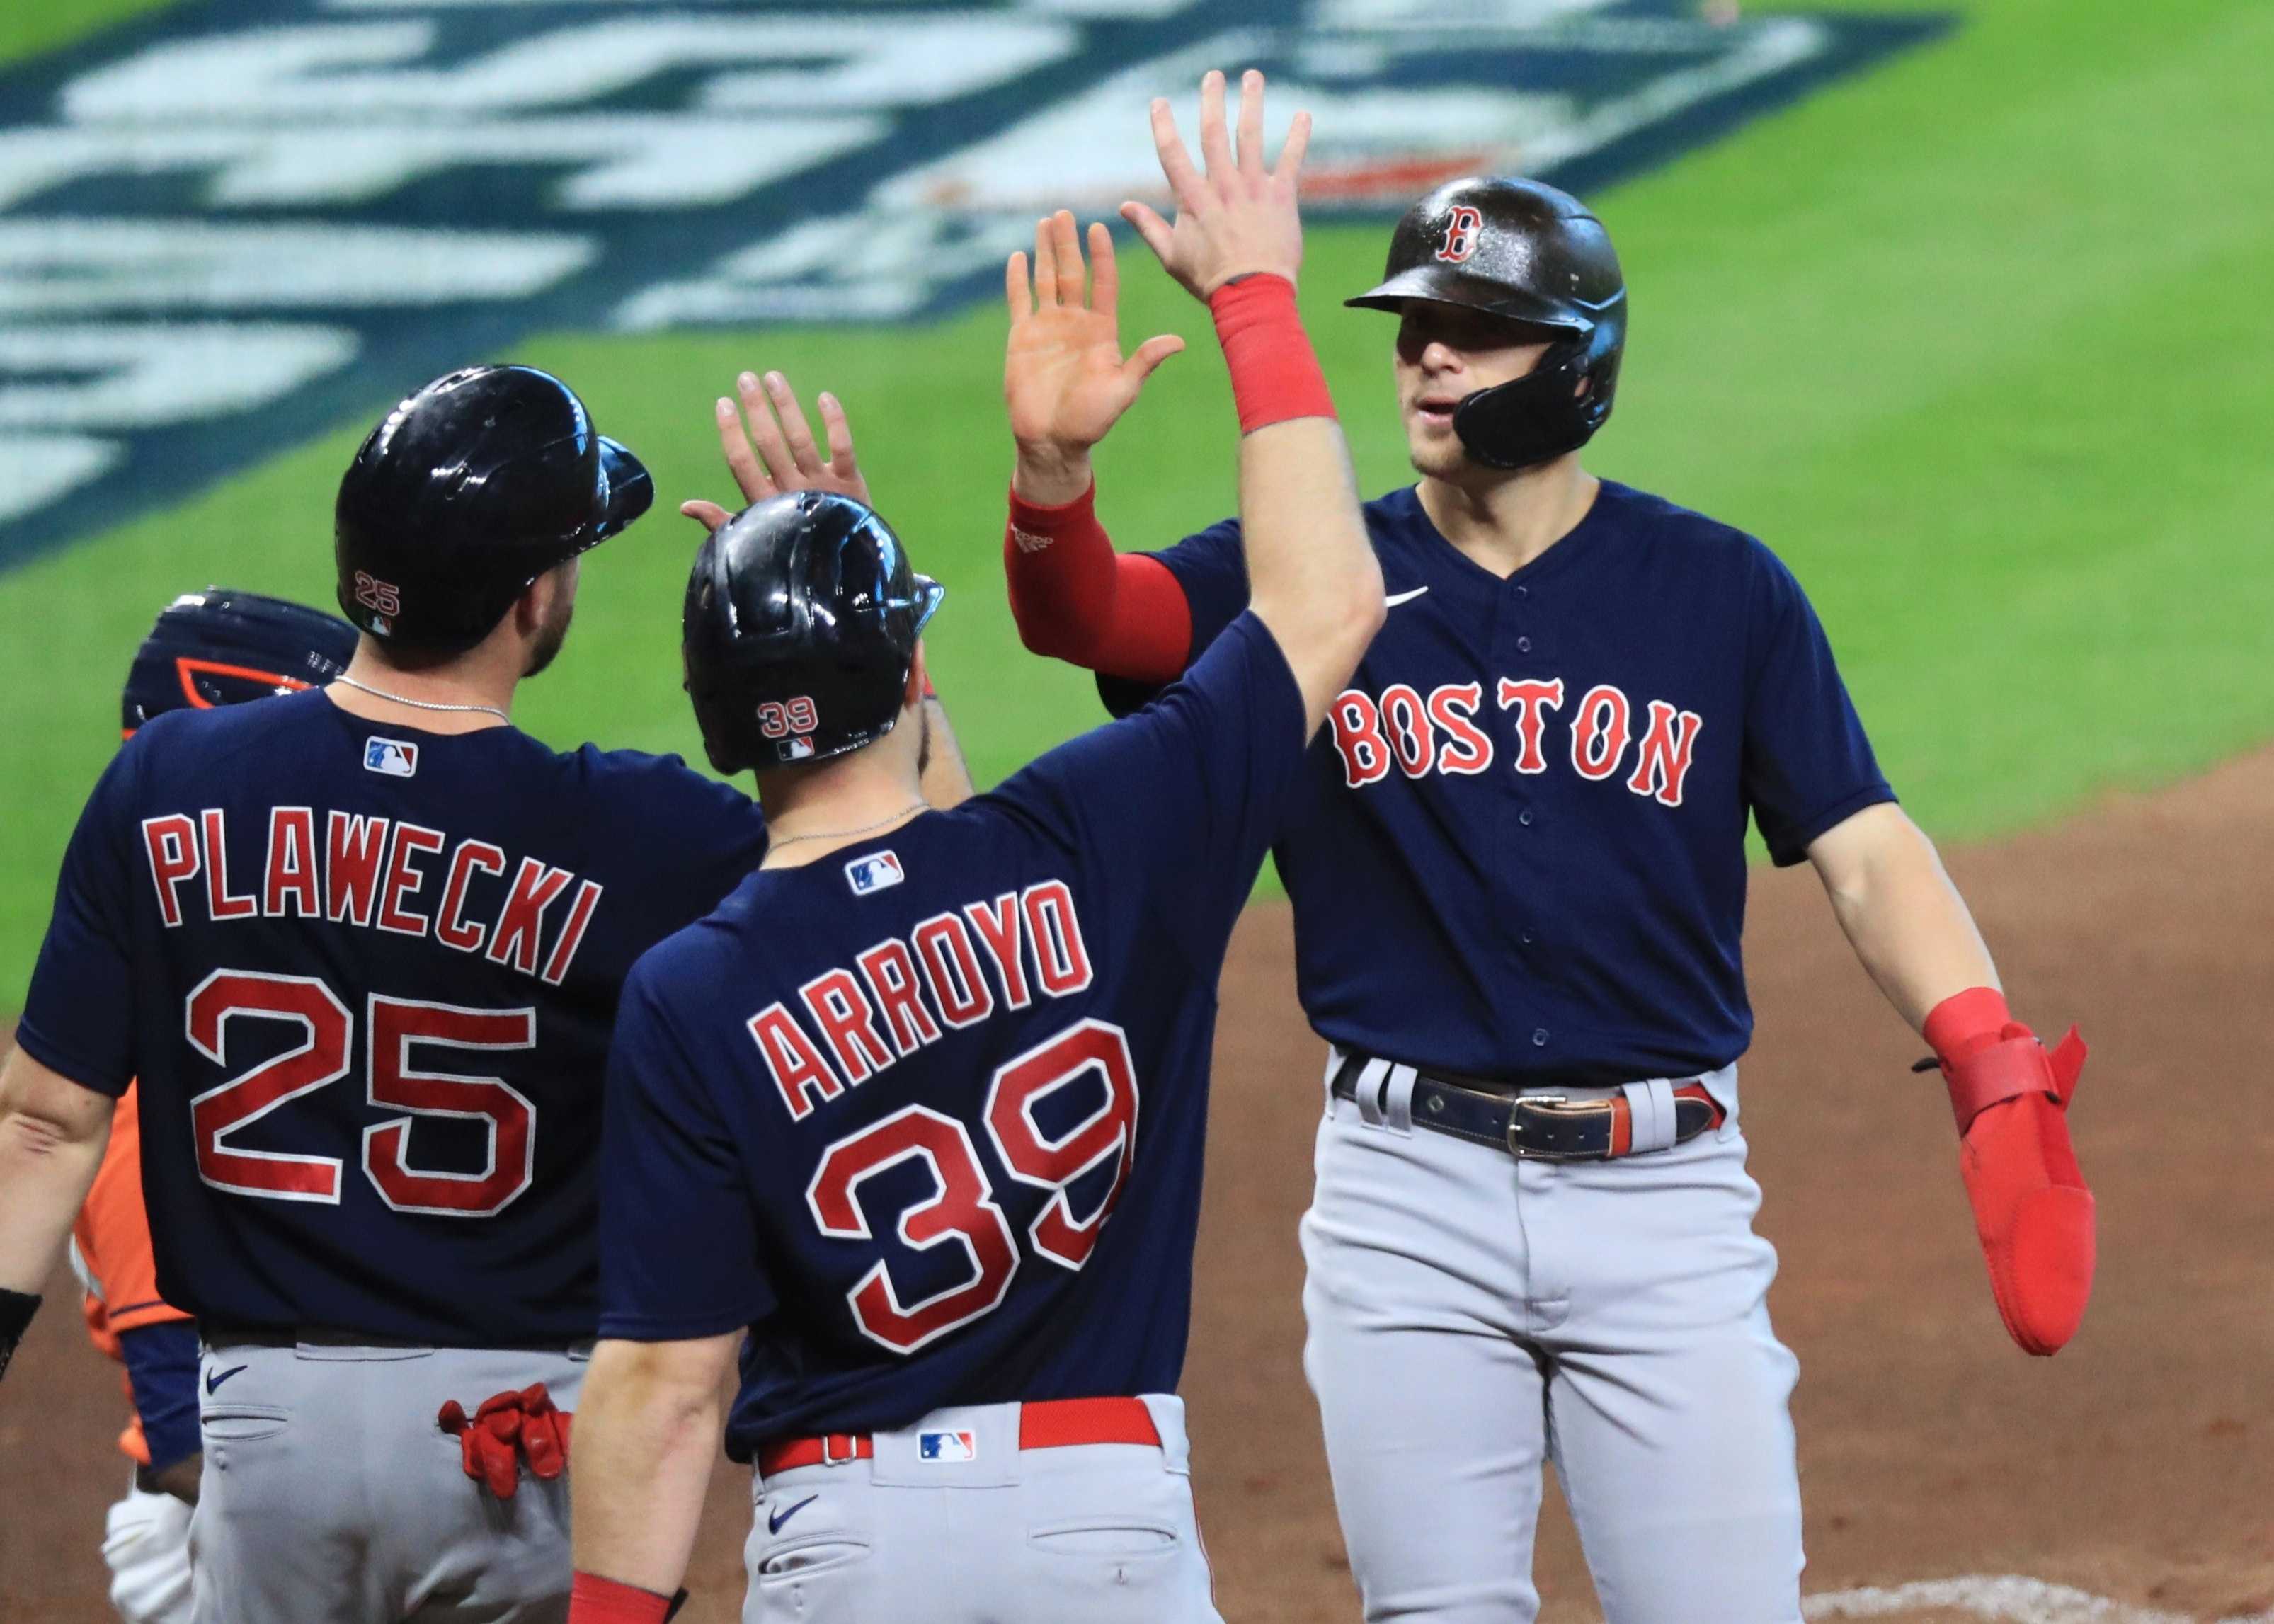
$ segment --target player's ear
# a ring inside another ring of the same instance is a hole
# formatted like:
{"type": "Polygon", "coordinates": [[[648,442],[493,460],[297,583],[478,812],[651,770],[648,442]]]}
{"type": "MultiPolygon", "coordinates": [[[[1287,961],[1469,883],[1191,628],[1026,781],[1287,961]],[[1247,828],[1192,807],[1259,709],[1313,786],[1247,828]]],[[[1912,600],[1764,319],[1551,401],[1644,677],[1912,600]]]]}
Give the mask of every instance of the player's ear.
{"type": "Polygon", "coordinates": [[[525,588],[515,602],[511,614],[515,632],[524,640],[533,639],[546,624],[550,609],[552,595],[558,590],[553,572],[549,570],[540,575],[525,588]]]}
{"type": "Polygon", "coordinates": [[[930,688],[926,668],[924,646],[920,637],[915,650],[903,694],[903,710],[919,706],[930,688]]]}

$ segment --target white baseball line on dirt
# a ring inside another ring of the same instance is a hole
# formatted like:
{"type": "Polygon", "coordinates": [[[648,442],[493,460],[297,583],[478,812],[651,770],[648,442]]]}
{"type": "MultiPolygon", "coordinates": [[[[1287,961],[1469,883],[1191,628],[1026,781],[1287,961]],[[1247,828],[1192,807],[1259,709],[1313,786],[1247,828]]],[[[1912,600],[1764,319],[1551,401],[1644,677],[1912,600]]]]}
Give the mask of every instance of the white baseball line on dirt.
{"type": "MultiPolygon", "coordinates": [[[[1965,1575],[1942,1580],[1917,1582],[1893,1587],[1866,1587],[1816,1595],[1804,1600],[1803,1613],[1808,1620],[1880,1618],[1929,1608],[1954,1610],[2004,1624],[2201,1624],[2193,1615],[2176,1614],[2096,1597],[2073,1588],[2018,1575],[1965,1575]]],[[[2221,1619],[2217,1624],[2274,1624],[2274,1611],[2221,1619]]]]}

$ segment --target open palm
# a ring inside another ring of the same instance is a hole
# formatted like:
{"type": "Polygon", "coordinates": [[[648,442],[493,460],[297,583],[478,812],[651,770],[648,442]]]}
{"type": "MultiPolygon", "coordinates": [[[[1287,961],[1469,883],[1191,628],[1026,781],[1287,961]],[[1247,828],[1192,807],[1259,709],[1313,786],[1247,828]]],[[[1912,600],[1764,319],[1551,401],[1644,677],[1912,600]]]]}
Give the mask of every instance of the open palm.
{"type": "Polygon", "coordinates": [[[1145,379],[1163,360],[1184,347],[1175,335],[1156,335],[1125,359],[1118,329],[1118,275],[1110,233],[1102,223],[1089,227],[1090,285],[1085,300],[1083,257],[1073,214],[1063,211],[1038,224],[1031,278],[1026,253],[1013,253],[1006,267],[1006,297],[1012,318],[1005,367],[1005,391],[1013,434],[1020,446],[1067,453],[1085,452],[1101,440],[1138,395],[1145,379]]]}

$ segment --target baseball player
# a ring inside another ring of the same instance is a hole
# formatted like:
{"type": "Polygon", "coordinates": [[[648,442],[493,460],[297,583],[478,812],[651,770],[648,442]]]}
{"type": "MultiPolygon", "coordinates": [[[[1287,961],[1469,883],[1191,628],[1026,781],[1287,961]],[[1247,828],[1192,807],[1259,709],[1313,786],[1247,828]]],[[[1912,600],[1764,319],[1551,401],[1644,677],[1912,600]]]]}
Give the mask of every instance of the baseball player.
{"type": "MultiPolygon", "coordinates": [[[[1749,815],[1777,863],[1813,862],[1864,966],[1937,1054],[1963,1139],[1962,1165],[2000,1314],[2023,1349],[2051,1354],[2077,1329],[2093,1272],[2093,1206],[2070,1148],[2064,1111],[2084,1054],[2074,1036],[2051,1055],[2008,1011],[1989,955],[1928,840],[1895,805],[1800,585],[1770,551],[1741,531],[1585,470],[1577,454],[1610,412],[1626,329],[1626,287],[1603,224],[1570,196],[1532,181],[1478,177],[1441,186],[1396,227],[1383,282],[1349,303],[1397,317],[1391,372],[1416,481],[1365,507],[1388,589],[1388,622],[1330,709],[1331,731],[1274,851],[1293,906],[1300,1000],[1329,1049],[1314,1203],[1305,1221],[1306,1373],[1319,1400],[1338,1510],[1367,1618],[1507,1624],[1535,1616],[1531,1553],[1544,1462],[1554,1462],[1612,1624],[1797,1621],[1801,1516],[1788,1400],[1796,1369],[1765,1312],[1774,1253],[1754,1232],[1735,1067],[1751,1030],[1740,957],[1749,815]]],[[[1028,647],[1095,668],[1122,703],[1202,660],[1250,599],[1235,519],[1155,555],[1117,556],[1095,516],[1090,453],[1135,392],[1112,384],[1111,312],[1100,311],[1087,370],[1009,350],[1005,394],[1018,451],[1005,551],[1012,605],[1028,647]]],[[[1133,205],[1123,213],[1156,250],[1184,230],[1133,205]]],[[[1062,214],[1037,234],[1065,252],[1073,222],[1062,214]]]]}
{"type": "MultiPolygon", "coordinates": [[[[1168,136],[1191,199],[1170,259],[1216,312],[1246,431],[1239,458],[1252,601],[1162,703],[1070,742],[954,811],[927,811],[917,791],[922,629],[941,597],[871,509],[832,496],[784,497],[750,508],[705,545],[690,579],[684,633],[689,688],[714,766],[753,769],[776,836],[766,862],[716,914],[651,951],[632,973],[612,1055],[604,1168],[602,1335],[579,1418],[575,1624],[651,1624],[667,1616],[693,1541],[717,1434],[720,1382],[743,1345],[727,1448],[758,1469],[744,1618],[750,1624],[922,1619],[934,1624],[1192,1624],[1217,1619],[1193,1517],[1177,1382],[1185,1346],[1216,985],[1227,939],[1317,726],[1384,613],[1341,437],[1291,298],[1300,244],[1293,184],[1307,127],[1299,118],[1276,170],[1263,167],[1260,86],[1234,159],[1216,111],[1204,177],[1168,136]]],[[[1043,366],[1089,323],[1080,250],[1008,267],[1013,340],[1043,366]]]]}
{"type": "MultiPolygon", "coordinates": [[[[137,1093],[131,1084],[120,1098],[103,1158],[72,1233],[69,1258],[85,1289],[83,1312],[97,1350],[121,1365],[132,1412],[117,1447],[135,1464],[126,1494],[109,1510],[102,1554],[112,1574],[111,1604],[127,1624],[184,1624],[190,1617],[189,1520],[199,1486],[198,1342],[193,1325],[159,1294],[142,1191],[137,1093]]],[[[151,717],[186,706],[202,709],[307,688],[344,671],[356,647],[356,629],[336,618],[282,600],[216,587],[176,598],[161,614],[132,659],[122,697],[122,735],[129,739],[151,717]]]]}
{"type": "Polygon", "coordinates": [[[651,500],[646,472],[558,380],[526,367],[477,367],[440,378],[398,404],[363,443],[341,485],[335,540],[339,603],[363,634],[350,666],[325,688],[242,707],[159,716],[122,748],[81,816],[0,1096],[0,1349],[12,1345],[101,1156],[115,1097],[137,1077],[159,1289],[200,1325],[204,1479],[191,1534],[196,1618],[205,1624],[417,1618],[559,1619],[568,1601],[566,1426],[596,1327],[596,1150],[603,1060],[622,980],[638,952],[710,909],[762,856],[766,830],[752,802],[669,759],[586,748],[559,755],[509,726],[515,690],[558,653],[574,606],[578,555],[637,520],[651,500]]]}

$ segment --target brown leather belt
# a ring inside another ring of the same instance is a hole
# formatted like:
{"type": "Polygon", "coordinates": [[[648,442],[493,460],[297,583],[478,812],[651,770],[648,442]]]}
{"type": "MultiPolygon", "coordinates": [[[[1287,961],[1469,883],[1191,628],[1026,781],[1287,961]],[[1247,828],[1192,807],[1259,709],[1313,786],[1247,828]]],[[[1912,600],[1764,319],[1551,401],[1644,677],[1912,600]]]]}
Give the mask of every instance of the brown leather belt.
{"type": "MultiPolygon", "coordinates": [[[[1633,1154],[1633,1107],[1623,1093],[1583,1101],[1552,1094],[1522,1094],[1517,1086],[1480,1079],[1452,1080],[1417,1071],[1411,1101],[1411,1119],[1415,1125],[1506,1151],[1516,1158],[1555,1161],[1609,1160],[1633,1154]]],[[[1672,1089],[1675,1117],[1674,1144],[1679,1145],[1721,1124],[1725,1112],[1701,1083],[1689,1081],[1672,1089]]],[[[1330,1084],[1334,1097],[1358,1101],[1361,1075],[1375,1057],[1354,1051],[1347,1054],[1330,1084]]]]}

